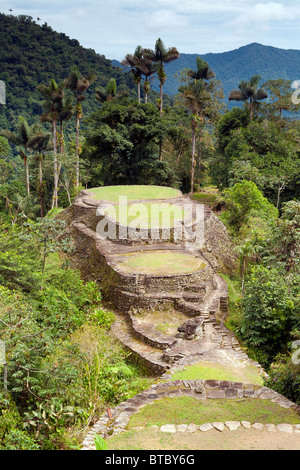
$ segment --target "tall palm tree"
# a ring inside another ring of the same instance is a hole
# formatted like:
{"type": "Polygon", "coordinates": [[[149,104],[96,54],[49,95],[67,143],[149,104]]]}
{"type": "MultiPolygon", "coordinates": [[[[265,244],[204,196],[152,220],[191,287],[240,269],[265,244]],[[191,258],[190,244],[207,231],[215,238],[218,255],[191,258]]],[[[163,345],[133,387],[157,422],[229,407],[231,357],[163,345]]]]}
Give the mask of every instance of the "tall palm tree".
{"type": "Polygon", "coordinates": [[[28,154],[28,148],[29,148],[28,144],[30,140],[31,133],[31,129],[27,121],[24,117],[20,116],[19,119],[16,133],[8,130],[2,130],[0,134],[13,144],[19,148],[19,154],[24,162],[25,169],[26,187],[26,191],[28,197],[30,194],[30,179],[29,175],[28,154]]]}
{"type": "Polygon", "coordinates": [[[199,124],[203,124],[205,119],[206,113],[206,104],[211,101],[211,95],[204,80],[196,80],[188,85],[182,86],[179,88],[179,92],[182,93],[184,103],[186,108],[190,111],[191,115],[192,143],[192,154],[191,177],[191,196],[193,195],[194,179],[195,169],[196,163],[195,159],[196,149],[196,136],[199,124]]]}
{"type": "Polygon", "coordinates": [[[51,79],[48,86],[43,84],[38,85],[37,89],[38,89],[44,98],[43,106],[45,111],[41,116],[41,122],[52,122],[53,149],[54,159],[53,161],[54,169],[54,179],[53,200],[52,207],[58,208],[58,170],[57,147],[57,128],[58,116],[62,106],[62,101],[64,97],[64,92],[61,85],[58,85],[54,79],[51,79]]]}
{"type": "Polygon", "coordinates": [[[65,87],[69,89],[73,92],[75,99],[76,103],[75,108],[76,130],[76,177],[75,184],[77,189],[79,186],[79,135],[80,121],[82,118],[82,107],[81,103],[85,98],[84,94],[90,86],[96,79],[96,75],[92,72],[84,77],[82,76],[77,68],[72,68],[68,76],[64,82],[65,87]]]}
{"type": "Polygon", "coordinates": [[[66,96],[61,100],[60,105],[60,107],[58,113],[59,136],[59,143],[60,155],[64,154],[64,130],[66,123],[70,121],[70,120],[73,116],[75,111],[73,104],[73,102],[72,97],[68,96],[66,96]]]}
{"type": "Polygon", "coordinates": [[[44,158],[44,152],[50,151],[52,147],[50,141],[51,137],[50,133],[44,131],[39,125],[35,125],[32,130],[32,134],[29,141],[28,145],[33,152],[36,152],[36,159],[38,166],[38,192],[40,204],[40,216],[44,218],[45,212],[45,202],[44,198],[45,190],[45,185],[43,181],[43,168],[42,166],[44,158]]]}
{"type": "Polygon", "coordinates": [[[206,117],[209,117],[210,113],[210,108],[212,97],[208,81],[216,75],[209,69],[208,64],[199,57],[196,62],[197,68],[196,72],[191,69],[187,71],[187,76],[193,79],[188,84],[180,87],[178,92],[182,93],[183,101],[185,106],[189,111],[191,115],[192,143],[192,154],[191,177],[191,196],[193,195],[194,179],[195,169],[196,163],[195,159],[196,147],[196,136],[199,125],[204,123],[206,117]]]}
{"type": "Polygon", "coordinates": [[[145,103],[149,102],[148,101],[148,96],[150,89],[150,80],[152,76],[156,73],[158,67],[156,63],[151,62],[146,58],[144,58],[143,61],[144,63],[138,66],[140,70],[142,75],[144,75],[144,83],[145,103]]]}
{"type": "Polygon", "coordinates": [[[263,87],[259,87],[259,83],[262,78],[258,75],[254,75],[248,80],[242,80],[238,86],[238,89],[232,90],[229,95],[229,101],[233,100],[238,101],[245,101],[243,102],[249,101],[250,117],[250,122],[253,118],[253,105],[264,99],[265,99],[269,96],[266,91],[263,87]]]}
{"type": "Polygon", "coordinates": [[[143,50],[142,46],[138,45],[135,50],[133,54],[127,54],[121,63],[126,67],[130,67],[132,75],[133,75],[135,83],[137,84],[138,92],[138,101],[140,104],[141,100],[141,95],[140,91],[141,79],[142,74],[140,68],[139,70],[139,65],[142,60],[143,56],[143,50]]]}
{"type": "Polygon", "coordinates": [[[180,55],[177,49],[173,47],[167,49],[164,44],[162,40],[158,38],[155,44],[155,50],[145,49],[143,54],[150,59],[158,64],[157,72],[160,84],[160,113],[162,116],[163,110],[163,86],[166,80],[166,74],[164,68],[164,63],[169,63],[179,58],[180,55]]]}

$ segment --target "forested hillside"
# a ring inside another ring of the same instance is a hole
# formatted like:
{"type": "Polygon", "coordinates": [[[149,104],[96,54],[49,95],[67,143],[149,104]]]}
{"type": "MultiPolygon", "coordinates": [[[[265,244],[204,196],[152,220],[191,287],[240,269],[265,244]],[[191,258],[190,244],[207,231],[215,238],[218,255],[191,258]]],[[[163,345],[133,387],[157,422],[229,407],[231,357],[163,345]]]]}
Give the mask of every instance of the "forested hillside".
{"type": "Polygon", "coordinates": [[[63,33],[58,33],[45,23],[41,26],[30,17],[24,16],[17,17],[0,14],[0,62],[1,66],[0,79],[6,83],[6,106],[0,106],[0,128],[7,127],[15,127],[18,115],[22,115],[27,118],[29,123],[32,123],[36,116],[41,113],[41,97],[37,90],[37,86],[41,83],[48,84],[49,80],[54,77],[58,83],[64,80],[68,75],[71,67],[76,66],[83,75],[92,72],[96,74],[97,79],[94,85],[87,93],[87,98],[83,106],[85,111],[91,112],[97,110],[97,102],[94,98],[95,88],[99,86],[105,86],[111,77],[115,77],[119,91],[132,89],[133,85],[130,75],[124,73],[112,65],[110,61],[93,50],[82,47],[76,39],[71,39],[63,33]]]}

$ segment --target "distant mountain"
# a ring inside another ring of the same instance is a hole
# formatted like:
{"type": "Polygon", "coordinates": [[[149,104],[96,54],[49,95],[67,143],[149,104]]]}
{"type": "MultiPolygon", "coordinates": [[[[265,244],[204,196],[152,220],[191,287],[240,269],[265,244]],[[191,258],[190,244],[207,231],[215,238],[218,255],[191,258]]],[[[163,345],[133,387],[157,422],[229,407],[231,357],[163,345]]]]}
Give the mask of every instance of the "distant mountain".
{"type": "MultiPolygon", "coordinates": [[[[270,79],[287,79],[292,81],[300,79],[300,50],[286,50],[277,48],[270,46],[265,46],[257,43],[253,43],[246,46],[241,47],[235,50],[223,53],[214,53],[202,54],[201,58],[206,61],[215,73],[217,78],[223,83],[226,101],[229,93],[232,89],[237,88],[242,79],[248,79],[255,74],[259,74],[262,78],[262,83],[270,79]]],[[[179,58],[175,61],[165,65],[165,69],[167,74],[167,79],[164,86],[164,93],[171,95],[177,94],[179,82],[174,75],[186,68],[196,69],[196,58],[201,54],[186,54],[182,53],[179,58]]],[[[157,79],[154,83],[155,89],[159,89],[157,79]]],[[[112,61],[113,65],[120,66],[117,61],[112,61]]]]}
{"type": "MultiPolygon", "coordinates": [[[[18,115],[22,115],[27,118],[30,124],[38,119],[42,111],[41,104],[42,98],[36,89],[39,83],[48,84],[52,77],[59,83],[67,76],[71,67],[75,64],[83,75],[91,71],[96,72],[97,80],[88,90],[83,105],[84,117],[99,108],[99,104],[95,99],[95,87],[104,86],[112,76],[116,79],[118,91],[128,91],[132,96],[136,96],[136,86],[133,82],[131,74],[117,61],[108,59],[92,50],[82,47],[78,41],[55,31],[46,23],[41,26],[34,21],[31,17],[23,15],[17,17],[0,13],[0,80],[6,83],[6,105],[0,105],[0,128],[13,128],[16,124],[18,115]]],[[[257,73],[261,75],[263,81],[279,78],[293,80],[300,80],[300,51],[294,50],[285,50],[253,43],[235,50],[223,53],[212,53],[200,55],[208,63],[218,79],[223,83],[226,104],[229,92],[236,87],[242,79],[247,79],[257,73]]],[[[171,103],[171,97],[177,93],[179,82],[175,75],[185,68],[195,69],[197,54],[181,54],[179,59],[166,65],[167,79],[164,86],[164,91],[171,103]]],[[[153,81],[153,89],[159,91],[159,86],[157,78],[153,81]]],[[[157,98],[155,93],[150,96],[153,101],[157,98]]]]}

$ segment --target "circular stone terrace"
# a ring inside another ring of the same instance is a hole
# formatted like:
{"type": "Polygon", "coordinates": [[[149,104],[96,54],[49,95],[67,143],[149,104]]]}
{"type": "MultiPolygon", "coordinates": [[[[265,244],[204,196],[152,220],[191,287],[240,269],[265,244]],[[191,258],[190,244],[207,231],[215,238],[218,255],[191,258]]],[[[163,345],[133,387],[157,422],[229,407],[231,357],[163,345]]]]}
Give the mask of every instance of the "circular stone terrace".
{"type": "Polygon", "coordinates": [[[85,190],[85,191],[92,199],[112,203],[118,203],[120,197],[126,197],[128,202],[138,201],[172,199],[177,198],[182,196],[181,191],[171,187],[167,187],[146,185],[120,185],[118,186],[112,186],[98,187],[85,190]]]}
{"type": "Polygon", "coordinates": [[[110,241],[118,243],[118,248],[107,254],[107,262],[118,272],[126,276],[141,274],[152,276],[171,276],[191,274],[204,270],[208,266],[205,261],[183,247],[179,248],[171,242],[172,235],[167,236],[164,230],[173,229],[178,225],[189,227],[193,218],[192,201],[182,194],[180,190],[170,187],[142,185],[121,185],[92,188],[84,191],[85,195],[91,200],[98,205],[97,214],[102,220],[102,229],[109,223],[117,225],[117,229],[113,230],[115,238],[110,241]],[[134,231],[132,239],[136,241],[150,238],[150,245],[143,245],[142,249],[135,246],[129,248],[127,239],[120,240],[120,226],[129,229],[126,233],[128,238],[132,237],[130,229],[134,231]],[[157,245],[152,243],[158,232],[159,236],[157,245]],[[157,232],[157,228],[164,231],[157,232]]]}
{"type": "Polygon", "coordinates": [[[206,268],[207,264],[201,259],[187,252],[180,252],[172,250],[153,250],[149,251],[136,251],[125,254],[122,255],[119,262],[115,264],[114,269],[120,272],[130,274],[147,274],[153,276],[167,276],[189,274],[195,273],[206,268]]]}

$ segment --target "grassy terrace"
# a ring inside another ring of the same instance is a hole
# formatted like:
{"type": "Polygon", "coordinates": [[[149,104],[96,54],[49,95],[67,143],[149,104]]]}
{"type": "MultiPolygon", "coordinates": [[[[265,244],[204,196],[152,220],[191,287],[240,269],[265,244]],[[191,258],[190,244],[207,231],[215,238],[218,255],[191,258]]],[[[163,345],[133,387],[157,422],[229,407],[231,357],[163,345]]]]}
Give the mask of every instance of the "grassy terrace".
{"type": "Polygon", "coordinates": [[[144,203],[135,203],[111,205],[104,209],[103,210],[104,213],[124,226],[128,226],[133,228],[156,229],[172,228],[179,221],[184,220],[185,217],[189,217],[189,211],[178,205],[165,203],[154,203],[146,202],[144,203]]]}
{"type": "Polygon", "coordinates": [[[91,197],[98,200],[109,201],[107,202],[115,203],[119,202],[119,196],[126,196],[128,202],[132,201],[143,200],[152,200],[167,199],[171,198],[180,197],[182,193],[178,190],[170,187],[153,186],[145,185],[121,185],[119,186],[109,186],[93,188],[87,190],[88,193],[91,193],[91,197]]]}
{"type": "Polygon", "coordinates": [[[229,420],[246,420],[252,423],[259,422],[264,424],[269,423],[277,424],[285,422],[292,424],[296,424],[300,423],[300,417],[295,411],[284,408],[268,400],[262,400],[250,398],[224,400],[218,399],[201,401],[191,397],[177,397],[175,398],[164,398],[144,407],[137,413],[133,415],[128,425],[128,430],[140,426],[144,427],[154,425],[160,426],[167,423],[179,424],[184,423],[188,424],[194,423],[199,425],[208,422],[219,421],[223,422],[229,420]]]}
{"type": "Polygon", "coordinates": [[[128,273],[136,273],[156,275],[176,275],[192,273],[205,268],[206,264],[201,260],[187,253],[180,253],[173,251],[165,251],[155,250],[157,251],[141,252],[135,252],[124,255],[124,261],[117,266],[128,273]]]}

